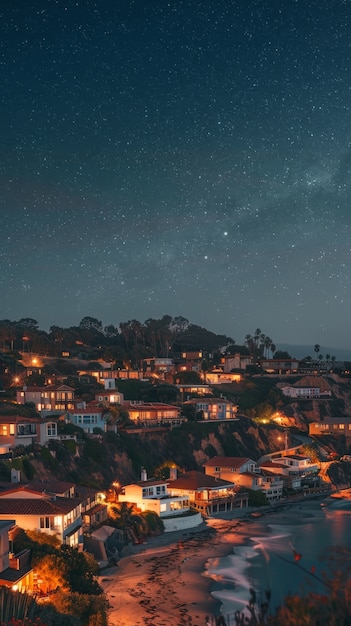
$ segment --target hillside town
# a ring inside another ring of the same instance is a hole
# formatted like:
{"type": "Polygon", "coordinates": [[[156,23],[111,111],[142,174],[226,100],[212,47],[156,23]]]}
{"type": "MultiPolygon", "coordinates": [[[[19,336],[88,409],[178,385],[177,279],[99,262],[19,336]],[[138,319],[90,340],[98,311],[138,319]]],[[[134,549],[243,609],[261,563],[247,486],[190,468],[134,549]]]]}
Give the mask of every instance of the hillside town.
{"type": "MultiPolygon", "coordinates": [[[[63,346],[63,333],[52,342],[57,353],[49,356],[48,344],[41,349],[37,328],[25,329],[1,323],[0,382],[2,389],[0,404],[0,539],[3,546],[0,575],[0,586],[31,595],[39,606],[44,602],[55,602],[57,579],[43,569],[43,559],[33,560],[32,555],[35,543],[53,540],[57,549],[64,547],[81,555],[90,555],[96,564],[95,574],[119,559],[127,546],[144,541],[152,526],[165,533],[194,529],[213,516],[233,513],[238,510],[277,505],[294,499],[325,495],[336,489],[328,470],[334,462],[348,464],[351,416],[334,414],[338,386],[349,379],[348,365],[320,355],[319,346],[314,347],[317,356],[299,360],[275,350],[272,342],[261,333],[247,337],[245,346],[217,345],[212,352],[185,348],[178,353],[167,344],[168,356],[148,356],[138,360],[138,367],[130,360],[122,366],[99,357],[95,344],[97,332],[102,338],[106,335],[83,319],[84,342],[76,338],[74,349],[63,346]],[[68,473],[68,454],[79,464],[89,446],[111,445],[122,438],[130,444],[147,441],[148,437],[181,435],[186,440],[189,426],[206,439],[205,429],[228,427],[231,434],[256,428],[257,447],[251,455],[230,455],[212,445],[188,466],[168,454],[161,473],[146,455],[143,466],[124,457],[110,481],[91,479],[73,481],[74,472],[68,473]],[[34,544],[29,548],[19,538],[19,530],[24,531],[34,544]],[[337,453],[326,436],[343,444],[337,453]],[[126,481],[123,465],[129,466],[132,480],[126,481]],[[62,458],[67,458],[67,477],[63,473],[62,458]],[[260,385],[265,385],[263,395],[254,398],[260,385]],[[263,448],[257,441],[263,437],[269,437],[263,448]],[[89,351],[93,351],[95,360],[88,360],[89,351]],[[60,466],[59,479],[54,468],[60,466]],[[304,410],[309,419],[302,421],[304,410]]],[[[181,347],[181,335],[177,334],[177,343],[181,347]]]]}

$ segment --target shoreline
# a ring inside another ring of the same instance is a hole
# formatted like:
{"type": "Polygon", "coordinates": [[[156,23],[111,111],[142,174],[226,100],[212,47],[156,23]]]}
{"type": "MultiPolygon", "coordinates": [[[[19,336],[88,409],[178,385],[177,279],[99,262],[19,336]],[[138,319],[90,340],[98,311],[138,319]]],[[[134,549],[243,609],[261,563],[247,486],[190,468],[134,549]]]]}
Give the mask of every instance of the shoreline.
{"type": "Polygon", "coordinates": [[[108,612],[109,626],[186,626],[205,626],[207,617],[220,616],[221,603],[210,594],[215,582],[207,573],[207,565],[210,560],[212,565],[218,560],[232,553],[234,547],[245,544],[251,537],[250,529],[252,524],[268,525],[286,521],[288,515],[296,520],[307,517],[318,509],[313,499],[299,501],[278,503],[272,507],[261,509],[255,517],[256,508],[242,509],[224,516],[207,518],[199,527],[185,531],[177,531],[150,538],[149,542],[136,546],[128,546],[128,554],[122,556],[117,565],[104,570],[99,577],[99,582],[105,593],[110,607],[108,612]]]}

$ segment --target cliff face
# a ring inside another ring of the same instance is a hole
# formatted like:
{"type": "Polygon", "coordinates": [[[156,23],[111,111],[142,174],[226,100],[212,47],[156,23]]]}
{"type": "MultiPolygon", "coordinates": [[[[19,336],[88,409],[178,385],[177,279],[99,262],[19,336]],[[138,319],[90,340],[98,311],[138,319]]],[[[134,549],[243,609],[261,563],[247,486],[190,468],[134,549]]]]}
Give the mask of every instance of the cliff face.
{"type": "Polygon", "coordinates": [[[180,470],[202,469],[202,464],[215,455],[226,456],[243,456],[256,460],[268,451],[281,448],[281,430],[274,426],[259,427],[248,418],[242,417],[239,421],[224,423],[188,423],[179,428],[160,431],[155,430],[143,431],[138,434],[127,434],[122,432],[118,435],[108,433],[100,438],[87,441],[77,449],[76,454],[71,454],[63,448],[58,448],[54,454],[43,456],[39,453],[30,459],[36,478],[53,477],[62,480],[106,488],[116,481],[123,484],[140,479],[140,472],[142,467],[146,469],[149,476],[162,471],[163,467],[176,464],[180,470]]]}
{"type": "MultiPolygon", "coordinates": [[[[298,400],[285,405],[280,411],[287,416],[289,426],[295,426],[303,431],[308,432],[308,425],[310,422],[323,421],[324,419],[351,416],[351,380],[341,378],[336,375],[331,375],[325,378],[314,377],[313,382],[308,384],[312,386],[319,386],[322,390],[331,392],[331,396],[323,399],[303,400],[298,400]]],[[[298,385],[302,384],[301,380],[298,385]]]]}
{"type": "MultiPolygon", "coordinates": [[[[242,415],[237,422],[197,423],[189,422],[171,430],[141,430],[139,434],[127,434],[121,431],[118,435],[107,433],[97,439],[86,439],[73,454],[62,446],[58,446],[53,455],[43,451],[30,459],[36,478],[42,478],[46,476],[107,489],[115,480],[122,484],[140,479],[141,467],[145,468],[149,476],[162,471],[162,467],[175,464],[182,470],[201,469],[204,462],[215,455],[248,457],[257,460],[267,452],[282,449],[282,429],[272,424],[260,425],[242,415]]],[[[351,380],[328,377],[324,382],[332,394],[330,398],[318,400],[303,400],[285,403],[280,410],[286,417],[290,427],[308,434],[308,424],[313,421],[322,421],[329,417],[338,417],[351,415],[351,380]]],[[[350,453],[347,442],[344,437],[334,438],[328,437],[322,442],[325,446],[334,450],[340,455],[350,453]]],[[[342,482],[349,482],[341,466],[334,478],[342,482]]]]}

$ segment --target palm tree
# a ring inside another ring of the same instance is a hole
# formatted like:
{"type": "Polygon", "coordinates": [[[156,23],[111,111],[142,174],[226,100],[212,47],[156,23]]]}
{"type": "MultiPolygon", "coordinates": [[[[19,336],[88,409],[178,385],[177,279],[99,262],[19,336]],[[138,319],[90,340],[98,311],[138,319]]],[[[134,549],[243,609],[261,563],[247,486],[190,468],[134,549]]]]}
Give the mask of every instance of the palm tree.
{"type": "Polygon", "coordinates": [[[256,346],[258,346],[260,337],[262,333],[261,329],[257,328],[255,331],[254,339],[256,346]]]}
{"type": "Polygon", "coordinates": [[[253,356],[254,348],[254,339],[251,334],[247,334],[245,337],[245,344],[249,351],[251,356],[253,356]]]}
{"type": "Polygon", "coordinates": [[[315,344],[314,346],[314,350],[316,353],[318,355],[320,351],[320,346],[319,344],[315,344]]]}
{"type": "Polygon", "coordinates": [[[265,351],[265,355],[267,359],[269,357],[269,353],[272,352],[272,346],[274,346],[275,347],[272,340],[269,336],[266,336],[264,340],[265,351]]]}
{"type": "Polygon", "coordinates": [[[118,528],[124,529],[126,543],[130,538],[134,543],[147,534],[147,524],[143,516],[135,513],[135,506],[126,502],[122,502],[115,506],[111,507],[112,514],[118,528]]]}

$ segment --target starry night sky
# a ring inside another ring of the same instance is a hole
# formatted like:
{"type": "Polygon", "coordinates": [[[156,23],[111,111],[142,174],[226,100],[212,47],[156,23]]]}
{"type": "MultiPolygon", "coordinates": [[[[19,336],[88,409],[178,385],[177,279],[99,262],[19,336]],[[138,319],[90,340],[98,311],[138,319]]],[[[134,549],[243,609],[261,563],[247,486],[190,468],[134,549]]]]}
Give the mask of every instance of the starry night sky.
{"type": "Polygon", "coordinates": [[[351,297],[351,4],[350,0],[29,0],[2,0],[0,7],[1,134],[0,183],[0,319],[36,318],[41,328],[77,325],[85,315],[99,318],[105,324],[179,314],[215,332],[229,334],[239,344],[258,327],[276,342],[323,344],[351,348],[350,323],[351,297]]]}

